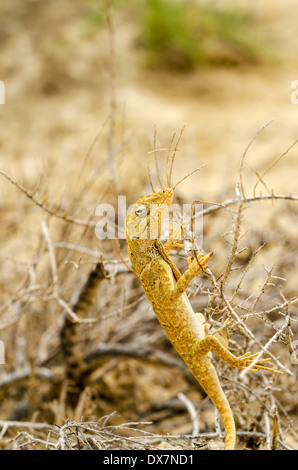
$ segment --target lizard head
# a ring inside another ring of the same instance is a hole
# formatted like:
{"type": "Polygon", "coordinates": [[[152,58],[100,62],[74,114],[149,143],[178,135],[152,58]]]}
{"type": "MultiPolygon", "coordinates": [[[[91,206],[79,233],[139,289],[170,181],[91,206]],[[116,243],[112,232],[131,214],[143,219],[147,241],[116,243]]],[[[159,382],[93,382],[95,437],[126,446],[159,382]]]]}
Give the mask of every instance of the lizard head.
{"type": "Polygon", "coordinates": [[[160,238],[161,228],[161,221],[171,205],[173,200],[173,188],[166,188],[157,192],[143,196],[133,205],[126,219],[126,233],[128,238],[131,239],[154,240],[160,238]]]}

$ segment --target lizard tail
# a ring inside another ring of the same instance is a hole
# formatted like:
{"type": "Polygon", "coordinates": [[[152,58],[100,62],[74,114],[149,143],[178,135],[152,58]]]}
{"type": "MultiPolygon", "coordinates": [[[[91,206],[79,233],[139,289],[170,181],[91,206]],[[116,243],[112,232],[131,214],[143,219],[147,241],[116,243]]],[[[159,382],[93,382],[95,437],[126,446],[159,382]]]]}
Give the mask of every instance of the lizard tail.
{"type": "Polygon", "coordinates": [[[236,431],[234,419],[229,403],[222,389],[215,369],[211,362],[207,360],[204,366],[202,363],[199,371],[195,371],[194,375],[210,398],[217,409],[224,425],[226,438],[225,441],[225,450],[234,450],[236,438],[236,431]]]}
{"type": "Polygon", "coordinates": [[[216,401],[212,399],[213,403],[217,408],[224,424],[226,437],[225,444],[225,450],[234,450],[235,446],[236,436],[236,432],[234,418],[230,406],[226,397],[221,388],[221,396],[219,401],[217,396],[216,401]]]}

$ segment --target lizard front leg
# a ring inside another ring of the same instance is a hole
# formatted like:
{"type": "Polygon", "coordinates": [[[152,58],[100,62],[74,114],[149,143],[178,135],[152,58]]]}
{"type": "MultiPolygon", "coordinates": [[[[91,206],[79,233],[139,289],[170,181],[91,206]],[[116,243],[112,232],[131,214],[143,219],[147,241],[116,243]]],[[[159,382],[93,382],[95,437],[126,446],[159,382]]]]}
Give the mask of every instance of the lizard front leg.
{"type": "Polygon", "coordinates": [[[206,268],[206,264],[210,259],[213,256],[214,252],[212,252],[207,255],[203,255],[202,253],[198,254],[191,263],[188,258],[189,267],[177,282],[172,291],[170,295],[172,301],[174,301],[184,293],[187,287],[193,278],[201,274],[206,268]]]}
{"type": "Polygon", "coordinates": [[[168,240],[167,241],[164,245],[164,247],[167,253],[169,253],[172,248],[176,247],[185,248],[183,244],[177,243],[180,239],[183,232],[182,226],[176,225],[174,229],[172,225],[171,227],[168,240]]]}

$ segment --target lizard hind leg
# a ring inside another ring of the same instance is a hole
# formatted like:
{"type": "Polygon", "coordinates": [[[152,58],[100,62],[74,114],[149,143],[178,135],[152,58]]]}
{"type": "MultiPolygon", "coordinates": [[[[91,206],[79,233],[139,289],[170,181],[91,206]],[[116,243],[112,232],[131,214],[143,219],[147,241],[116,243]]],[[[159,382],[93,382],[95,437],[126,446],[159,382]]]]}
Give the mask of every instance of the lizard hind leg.
{"type": "Polygon", "coordinates": [[[195,314],[197,319],[201,326],[204,330],[205,336],[210,335],[210,334],[214,335],[225,348],[228,348],[229,343],[229,339],[226,332],[224,328],[231,321],[227,319],[224,323],[224,327],[218,332],[212,333],[212,327],[208,322],[203,314],[199,312],[198,312],[196,313],[195,314]]]}
{"type": "MultiPolygon", "coordinates": [[[[215,335],[209,335],[204,338],[200,340],[195,344],[193,348],[192,353],[197,360],[203,357],[209,353],[213,349],[219,357],[231,366],[236,368],[243,369],[251,365],[254,359],[259,353],[252,354],[249,352],[239,357],[236,356],[229,351],[215,335]]],[[[267,358],[265,359],[261,359],[255,364],[251,370],[251,372],[256,372],[259,370],[265,370],[276,373],[280,373],[280,372],[263,365],[271,359],[267,358]]]]}

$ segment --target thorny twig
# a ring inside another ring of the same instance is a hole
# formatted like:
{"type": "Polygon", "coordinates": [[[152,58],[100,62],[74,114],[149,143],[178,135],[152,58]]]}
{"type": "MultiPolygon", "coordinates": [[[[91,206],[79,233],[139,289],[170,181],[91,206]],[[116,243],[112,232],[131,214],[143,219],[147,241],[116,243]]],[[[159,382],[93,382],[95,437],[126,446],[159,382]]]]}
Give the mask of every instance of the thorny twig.
{"type": "MultiPolygon", "coordinates": [[[[31,430],[42,431],[48,432],[47,438],[36,437],[26,431],[21,431],[14,437],[8,440],[8,442],[14,442],[18,448],[39,444],[44,448],[51,448],[61,450],[83,448],[88,449],[99,448],[97,449],[137,448],[151,448],[152,444],[157,444],[165,441],[172,444],[174,450],[176,445],[190,450],[189,443],[194,443],[198,440],[218,437],[217,432],[209,432],[186,434],[179,434],[169,435],[154,433],[144,430],[143,427],[153,423],[149,422],[133,422],[123,423],[119,425],[109,425],[107,422],[113,414],[111,414],[98,421],[79,421],[79,422],[67,420],[65,424],[61,426],[55,426],[44,423],[4,421],[0,421],[0,427],[2,427],[2,431],[0,436],[2,439],[9,428],[27,428],[31,430]],[[21,441],[24,436],[27,440],[25,442],[21,441]],[[125,435],[127,431],[131,434],[129,436],[125,435]]],[[[238,431],[236,436],[249,438],[250,437],[267,438],[267,433],[246,431],[238,431]]],[[[290,447],[285,445],[283,441],[277,439],[279,444],[290,450],[290,447]]]]}
{"type": "MultiPolygon", "coordinates": [[[[57,207],[51,206],[44,202],[38,200],[36,196],[30,190],[26,188],[12,177],[2,170],[0,170],[0,175],[4,176],[8,180],[14,185],[28,198],[41,209],[52,216],[63,220],[66,222],[81,226],[93,228],[92,227],[96,227],[97,221],[93,220],[86,220],[75,217],[63,212],[57,207]]],[[[253,202],[264,201],[285,200],[294,202],[298,202],[298,196],[282,194],[275,194],[273,191],[271,194],[245,197],[241,197],[241,203],[245,204],[253,202]]],[[[209,207],[197,212],[194,216],[195,219],[218,211],[239,203],[239,198],[233,198],[220,203],[215,203],[209,207]]]]}

